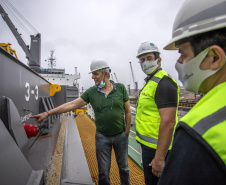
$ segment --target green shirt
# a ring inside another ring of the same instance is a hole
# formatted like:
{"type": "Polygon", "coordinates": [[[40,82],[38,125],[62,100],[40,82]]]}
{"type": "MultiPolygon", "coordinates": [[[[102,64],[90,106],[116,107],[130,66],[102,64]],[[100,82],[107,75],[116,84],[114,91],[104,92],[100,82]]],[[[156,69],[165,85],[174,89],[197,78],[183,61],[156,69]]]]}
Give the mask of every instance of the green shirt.
{"type": "Polygon", "coordinates": [[[126,89],[124,85],[119,83],[114,83],[111,81],[113,83],[114,87],[112,91],[107,95],[102,92],[100,92],[96,86],[91,87],[82,94],[81,97],[85,102],[90,103],[94,110],[95,116],[96,131],[104,135],[109,135],[107,136],[119,134],[125,130],[125,122],[124,107],[124,103],[128,101],[129,99],[126,89]]]}

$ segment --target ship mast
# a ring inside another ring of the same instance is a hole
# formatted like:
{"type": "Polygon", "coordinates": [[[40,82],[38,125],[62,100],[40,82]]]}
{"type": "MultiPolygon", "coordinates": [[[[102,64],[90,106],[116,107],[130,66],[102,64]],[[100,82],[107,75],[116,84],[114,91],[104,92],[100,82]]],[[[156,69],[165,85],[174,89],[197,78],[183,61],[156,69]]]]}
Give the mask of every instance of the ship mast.
{"type": "Polygon", "coordinates": [[[50,53],[50,58],[49,56],[47,63],[48,61],[48,67],[50,68],[54,68],[56,65],[56,58],[53,57],[54,51],[55,50],[51,50],[50,53]]]}

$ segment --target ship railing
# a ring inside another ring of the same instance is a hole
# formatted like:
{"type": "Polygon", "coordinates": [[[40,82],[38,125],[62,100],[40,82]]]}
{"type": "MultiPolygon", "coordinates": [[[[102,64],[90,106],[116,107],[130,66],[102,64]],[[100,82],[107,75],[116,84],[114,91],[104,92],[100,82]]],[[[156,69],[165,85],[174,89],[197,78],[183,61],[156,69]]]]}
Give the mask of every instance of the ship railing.
{"type": "MultiPolygon", "coordinates": [[[[45,112],[52,109],[56,107],[56,105],[54,99],[51,97],[40,97],[41,104],[43,109],[42,112],[45,111],[45,112]]],[[[51,128],[51,126],[57,118],[60,119],[62,118],[62,115],[52,115],[50,116],[49,116],[47,120],[47,124],[45,123],[43,124],[46,124],[46,128],[49,129],[51,128]]]]}
{"type": "Polygon", "coordinates": [[[143,168],[141,151],[141,147],[139,143],[136,140],[136,130],[135,121],[136,111],[135,113],[136,109],[133,107],[131,107],[131,127],[129,137],[129,144],[128,153],[131,159],[138,165],[139,165],[139,167],[143,168]]]}

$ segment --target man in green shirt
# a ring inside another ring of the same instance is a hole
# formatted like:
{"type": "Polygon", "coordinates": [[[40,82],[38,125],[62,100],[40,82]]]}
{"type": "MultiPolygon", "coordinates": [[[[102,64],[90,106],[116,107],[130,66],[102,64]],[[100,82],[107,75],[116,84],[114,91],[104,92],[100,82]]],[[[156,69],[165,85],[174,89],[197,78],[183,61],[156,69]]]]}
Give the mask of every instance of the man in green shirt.
{"type": "Polygon", "coordinates": [[[59,114],[71,111],[81,107],[89,103],[92,105],[95,114],[96,134],[95,138],[96,142],[96,154],[98,163],[99,175],[99,185],[110,185],[110,179],[109,175],[111,162],[111,156],[112,146],[114,149],[117,163],[119,168],[120,179],[122,185],[130,185],[130,178],[128,164],[128,136],[130,131],[131,119],[131,113],[129,99],[126,89],[124,85],[119,83],[115,83],[109,80],[110,74],[110,70],[109,66],[106,61],[102,60],[93,60],[90,67],[92,75],[92,80],[94,78],[95,86],[91,87],[78,98],[73,101],[64,104],[58,107],[43,113],[31,117],[36,119],[37,122],[40,122],[44,119],[49,115],[59,114]]]}

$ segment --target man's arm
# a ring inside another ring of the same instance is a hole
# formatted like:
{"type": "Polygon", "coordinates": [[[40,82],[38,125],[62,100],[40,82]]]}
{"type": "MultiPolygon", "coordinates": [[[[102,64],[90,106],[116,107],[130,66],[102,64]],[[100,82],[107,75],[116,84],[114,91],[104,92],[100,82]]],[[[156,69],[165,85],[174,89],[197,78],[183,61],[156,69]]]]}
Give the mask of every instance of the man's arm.
{"type": "Polygon", "coordinates": [[[172,140],[174,128],[176,122],[175,118],[176,114],[176,111],[177,107],[169,107],[167,108],[163,108],[159,109],[159,111],[161,119],[159,130],[159,135],[157,147],[154,159],[153,160],[150,165],[151,167],[152,165],[152,171],[154,175],[159,176],[160,176],[162,171],[165,164],[165,158],[172,140]]]}
{"type": "Polygon", "coordinates": [[[46,112],[41,113],[37,115],[32,116],[29,118],[35,118],[37,123],[41,122],[41,121],[47,117],[49,116],[47,115],[52,115],[59,114],[67,112],[72,111],[83,106],[87,104],[83,99],[79,97],[79,98],[76,99],[72,101],[61,105],[55,108],[48,111],[48,113],[46,112]]]}
{"type": "Polygon", "coordinates": [[[131,120],[131,114],[130,103],[128,99],[127,103],[126,101],[124,105],[125,112],[125,116],[126,126],[125,132],[128,136],[130,132],[131,120]]]}

